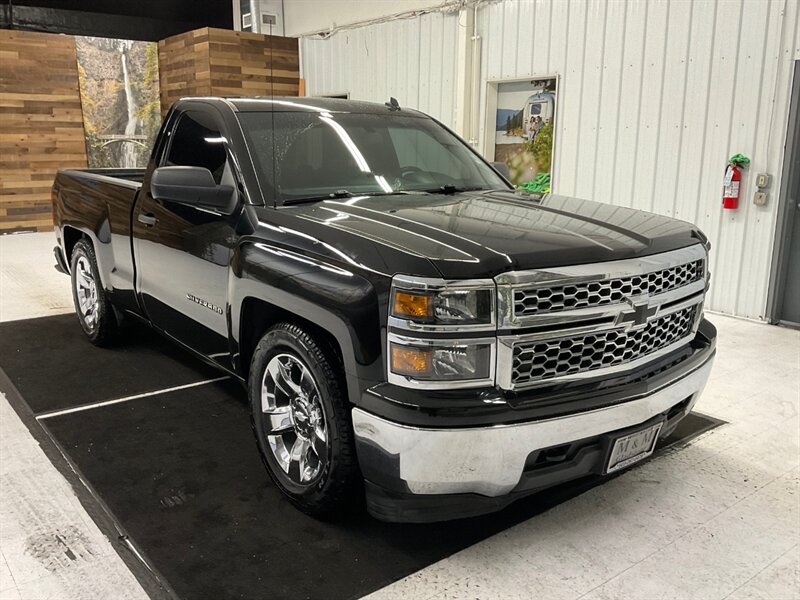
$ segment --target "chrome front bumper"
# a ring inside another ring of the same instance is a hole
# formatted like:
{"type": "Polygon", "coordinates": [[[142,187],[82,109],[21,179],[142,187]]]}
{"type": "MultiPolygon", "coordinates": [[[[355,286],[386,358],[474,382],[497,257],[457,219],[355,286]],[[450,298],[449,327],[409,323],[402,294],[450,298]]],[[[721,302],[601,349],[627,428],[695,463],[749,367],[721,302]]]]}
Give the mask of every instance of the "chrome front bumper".
{"type": "Polygon", "coordinates": [[[688,399],[687,414],[706,385],[714,358],[710,359],[681,379],[647,396],[609,407],[563,417],[519,424],[480,428],[440,429],[416,428],[388,421],[358,408],[352,410],[354,429],[359,448],[359,457],[363,461],[361,448],[370,448],[370,456],[381,456],[383,465],[392,464],[404,487],[413,494],[423,495],[472,493],[495,497],[510,493],[520,482],[528,456],[534,451],[596,436],[644,423],[688,399]]]}

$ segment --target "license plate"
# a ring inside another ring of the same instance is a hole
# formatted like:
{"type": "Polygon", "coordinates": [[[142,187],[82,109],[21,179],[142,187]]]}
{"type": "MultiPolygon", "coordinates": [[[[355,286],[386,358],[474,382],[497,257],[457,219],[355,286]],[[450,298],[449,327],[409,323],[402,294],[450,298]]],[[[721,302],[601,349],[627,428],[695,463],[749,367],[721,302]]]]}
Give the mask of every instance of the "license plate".
{"type": "Polygon", "coordinates": [[[606,473],[610,473],[624,468],[649,456],[653,453],[663,423],[659,423],[639,431],[616,439],[614,442],[611,454],[606,469],[606,473]]]}

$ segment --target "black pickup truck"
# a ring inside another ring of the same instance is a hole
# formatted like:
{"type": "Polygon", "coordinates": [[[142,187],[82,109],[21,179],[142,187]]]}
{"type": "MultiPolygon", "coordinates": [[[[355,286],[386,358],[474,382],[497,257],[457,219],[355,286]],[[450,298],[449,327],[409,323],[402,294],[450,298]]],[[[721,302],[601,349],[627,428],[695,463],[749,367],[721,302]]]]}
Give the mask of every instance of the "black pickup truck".
{"type": "Polygon", "coordinates": [[[136,317],[243,383],[248,391],[257,446],[274,482],[297,507],[319,516],[333,513],[365,496],[368,510],[379,519],[430,522],[497,510],[516,499],[569,479],[615,472],[648,456],[694,405],[708,377],[715,352],[716,330],[702,315],[708,280],[708,240],[691,224],[635,210],[561,196],[517,192],[500,173],[445,126],[424,114],[395,105],[300,98],[187,98],[176,103],[164,121],[147,170],[62,170],[53,186],[57,266],[71,277],[77,314],[85,334],[97,345],[112,342],[123,318],[136,317]]]}

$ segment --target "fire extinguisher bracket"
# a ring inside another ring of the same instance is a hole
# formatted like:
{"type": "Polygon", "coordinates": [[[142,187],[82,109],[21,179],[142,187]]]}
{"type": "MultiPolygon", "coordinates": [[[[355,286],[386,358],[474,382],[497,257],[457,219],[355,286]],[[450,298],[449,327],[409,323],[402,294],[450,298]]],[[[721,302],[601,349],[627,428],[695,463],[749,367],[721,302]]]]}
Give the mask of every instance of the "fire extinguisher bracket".
{"type": "Polygon", "coordinates": [[[736,154],[730,157],[727,165],[723,182],[723,194],[722,203],[723,209],[737,209],[741,190],[741,184],[742,170],[748,166],[750,162],[749,158],[742,154],[736,154]]]}

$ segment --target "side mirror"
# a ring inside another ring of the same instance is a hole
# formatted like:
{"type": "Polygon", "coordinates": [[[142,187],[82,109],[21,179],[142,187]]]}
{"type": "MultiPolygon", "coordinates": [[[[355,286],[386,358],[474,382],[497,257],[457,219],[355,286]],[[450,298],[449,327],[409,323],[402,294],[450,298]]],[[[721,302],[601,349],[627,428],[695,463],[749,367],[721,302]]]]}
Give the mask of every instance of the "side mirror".
{"type": "Polygon", "coordinates": [[[510,181],[510,172],[507,164],[503,162],[492,162],[491,164],[497,172],[501,174],[506,179],[510,181]]]}
{"type": "Polygon", "coordinates": [[[153,198],[213,209],[229,215],[234,210],[236,199],[234,186],[217,184],[209,170],[203,167],[183,166],[158,167],[152,174],[150,185],[150,191],[153,198]]]}

